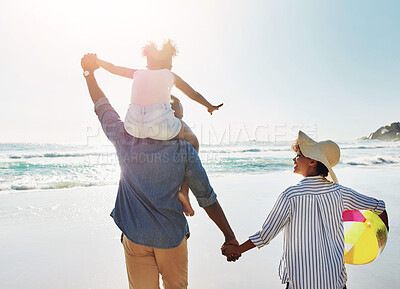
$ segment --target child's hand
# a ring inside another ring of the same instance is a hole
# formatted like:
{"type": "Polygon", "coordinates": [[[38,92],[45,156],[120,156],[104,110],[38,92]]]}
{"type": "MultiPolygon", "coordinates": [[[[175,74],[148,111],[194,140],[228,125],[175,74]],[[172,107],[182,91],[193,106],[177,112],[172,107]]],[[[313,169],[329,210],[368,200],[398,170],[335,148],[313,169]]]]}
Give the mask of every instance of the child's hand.
{"type": "Polygon", "coordinates": [[[223,106],[223,103],[217,106],[212,106],[208,108],[208,112],[212,115],[212,114],[215,110],[219,110],[220,107],[223,106]]]}

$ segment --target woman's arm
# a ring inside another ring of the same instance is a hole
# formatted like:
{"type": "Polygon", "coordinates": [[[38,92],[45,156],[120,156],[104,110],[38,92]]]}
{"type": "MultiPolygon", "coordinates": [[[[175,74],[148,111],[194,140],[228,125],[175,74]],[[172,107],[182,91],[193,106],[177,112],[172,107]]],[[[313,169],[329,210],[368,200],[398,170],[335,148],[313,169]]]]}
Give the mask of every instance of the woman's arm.
{"type": "Polygon", "coordinates": [[[213,112],[214,111],[219,109],[223,104],[216,106],[211,105],[201,94],[196,91],[187,83],[181,78],[178,75],[174,74],[175,78],[175,83],[176,87],[180,90],[186,95],[193,100],[201,104],[207,108],[209,113],[212,114],[213,112]]]}
{"type": "Polygon", "coordinates": [[[387,231],[389,232],[389,228],[388,217],[386,209],[385,211],[384,209],[383,214],[382,212],[379,216],[386,226],[387,227],[387,231]]]}
{"type": "Polygon", "coordinates": [[[250,239],[238,246],[230,245],[224,246],[220,249],[222,249],[222,252],[225,256],[230,257],[238,256],[238,257],[243,253],[251,249],[256,247],[253,242],[250,239]]]}
{"type": "Polygon", "coordinates": [[[97,64],[106,70],[113,74],[125,77],[132,79],[134,74],[137,70],[119,66],[116,66],[108,62],[101,60],[97,58],[97,64]]]}

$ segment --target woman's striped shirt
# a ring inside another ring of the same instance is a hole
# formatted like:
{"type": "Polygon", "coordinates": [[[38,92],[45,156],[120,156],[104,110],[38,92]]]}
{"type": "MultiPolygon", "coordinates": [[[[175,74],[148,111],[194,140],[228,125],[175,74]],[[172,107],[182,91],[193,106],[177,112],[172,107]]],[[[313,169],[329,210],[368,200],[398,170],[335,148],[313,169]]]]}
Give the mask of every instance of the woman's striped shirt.
{"type": "Polygon", "coordinates": [[[290,187],[280,194],[272,210],[265,221],[260,231],[249,238],[259,249],[267,244],[284,228],[284,235],[283,254],[278,272],[283,283],[289,283],[289,288],[298,289],[330,289],[341,288],[346,284],[347,278],[344,262],[344,234],[342,214],[343,210],[370,210],[380,214],[385,210],[385,202],[365,196],[341,185],[332,183],[320,176],[305,177],[298,185],[290,187]]]}

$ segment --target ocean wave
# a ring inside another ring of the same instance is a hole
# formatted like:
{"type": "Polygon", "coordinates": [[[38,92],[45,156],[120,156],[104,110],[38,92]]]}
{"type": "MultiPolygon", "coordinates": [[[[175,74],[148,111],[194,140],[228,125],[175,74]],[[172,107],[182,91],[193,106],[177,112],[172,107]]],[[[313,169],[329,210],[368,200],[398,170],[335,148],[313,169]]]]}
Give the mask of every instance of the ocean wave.
{"type": "Polygon", "coordinates": [[[362,150],[368,150],[377,149],[392,148],[389,146],[350,146],[348,147],[342,147],[341,150],[357,149],[362,150]]]}
{"type": "Polygon", "coordinates": [[[242,152],[260,152],[263,150],[259,149],[247,149],[245,150],[240,151],[242,152]]]}
{"type": "Polygon", "coordinates": [[[291,147],[286,147],[288,148],[271,148],[270,151],[291,151],[291,147]]]}
{"type": "Polygon", "coordinates": [[[223,149],[213,148],[200,149],[200,154],[204,153],[208,154],[212,153],[217,154],[222,154],[241,153],[253,153],[272,152],[276,152],[289,151],[292,149],[289,147],[285,147],[279,148],[275,147],[259,148],[237,148],[234,147],[230,148],[223,149]]]}
{"type": "Polygon", "coordinates": [[[108,152],[89,152],[85,153],[49,153],[31,154],[13,155],[9,155],[8,158],[13,159],[23,159],[42,158],[61,158],[76,157],[95,156],[99,156],[112,154],[114,153],[108,152]]]}
{"type": "Polygon", "coordinates": [[[398,142],[389,142],[366,140],[368,141],[350,142],[339,142],[338,145],[340,146],[341,150],[364,150],[385,149],[400,149],[400,143],[398,142]]]}
{"type": "MultiPolygon", "coordinates": [[[[71,164],[64,164],[52,163],[48,164],[34,163],[23,161],[18,161],[16,162],[4,162],[0,163],[0,169],[8,170],[9,171],[13,171],[17,174],[22,173],[26,173],[34,171],[41,170],[44,172],[48,172],[52,170],[59,170],[63,168],[67,169],[71,167],[71,164]]],[[[77,167],[82,168],[84,168],[90,166],[85,164],[81,164],[77,167]]]]}
{"type": "Polygon", "coordinates": [[[203,163],[208,174],[213,175],[216,173],[220,174],[228,173],[226,174],[237,173],[263,173],[275,171],[280,170],[286,170],[292,166],[292,164],[289,160],[283,159],[252,158],[224,158],[216,162],[203,163]]]}
{"type": "Polygon", "coordinates": [[[0,190],[1,191],[21,191],[42,190],[46,190],[63,189],[79,187],[89,187],[98,186],[113,185],[117,183],[113,182],[108,183],[104,182],[83,182],[79,181],[77,182],[61,182],[45,184],[27,185],[22,184],[20,185],[10,185],[9,187],[5,187],[3,186],[0,190]]]}
{"type": "Polygon", "coordinates": [[[342,161],[343,164],[351,166],[374,166],[387,165],[400,164],[400,156],[384,156],[386,157],[380,156],[375,156],[373,157],[369,157],[359,158],[347,160],[342,161]]]}
{"type": "MultiPolygon", "coordinates": [[[[10,189],[13,190],[18,190],[16,191],[25,190],[32,190],[37,189],[37,188],[33,186],[23,185],[11,185],[10,189]]],[[[5,188],[3,188],[3,190],[8,190],[5,188]]]]}

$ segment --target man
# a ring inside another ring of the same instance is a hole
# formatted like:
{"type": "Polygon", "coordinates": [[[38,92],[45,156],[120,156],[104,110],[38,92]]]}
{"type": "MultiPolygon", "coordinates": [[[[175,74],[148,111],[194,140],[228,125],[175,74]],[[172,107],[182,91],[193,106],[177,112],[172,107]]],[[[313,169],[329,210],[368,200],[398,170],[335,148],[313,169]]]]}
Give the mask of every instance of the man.
{"type": "Polygon", "coordinates": [[[210,184],[206,173],[194,148],[184,140],[159,141],[150,139],[138,139],[128,134],[125,130],[124,125],[98,85],[93,72],[99,67],[96,63],[96,56],[87,53],[82,59],[81,63],[91,98],[95,106],[95,111],[101,123],[103,130],[108,138],[115,146],[121,169],[121,174],[115,207],[111,214],[116,224],[122,231],[122,241],[124,248],[128,277],[130,288],[141,289],[159,289],[159,274],[161,274],[165,289],[174,289],[187,288],[188,263],[187,248],[187,239],[189,235],[189,228],[180,203],[178,199],[178,194],[181,184],[186,181],[200,205],[223,233],[225,238],[225,244],[239,245],[210,184]]]}

